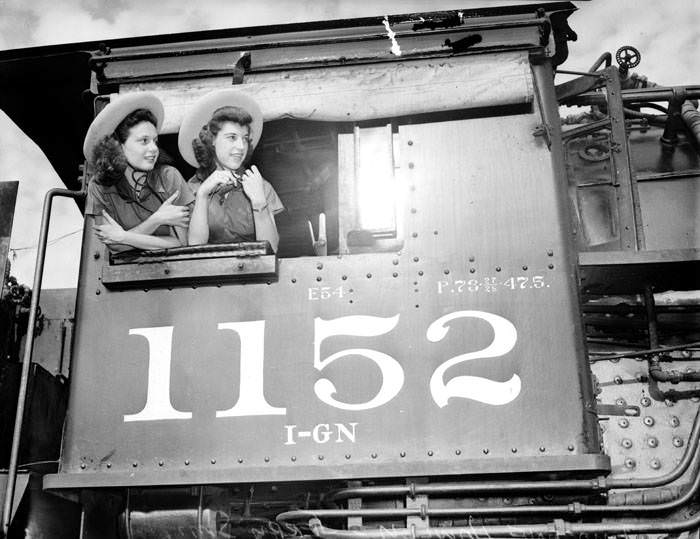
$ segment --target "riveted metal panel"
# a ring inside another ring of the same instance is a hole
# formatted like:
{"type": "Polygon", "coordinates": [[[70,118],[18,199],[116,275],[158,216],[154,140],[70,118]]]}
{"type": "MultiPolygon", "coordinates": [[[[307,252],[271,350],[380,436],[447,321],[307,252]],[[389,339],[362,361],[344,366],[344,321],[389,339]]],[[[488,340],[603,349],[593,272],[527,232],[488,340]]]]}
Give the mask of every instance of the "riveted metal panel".
{"type": "Polygon", "coordinates": [[[277,281],[182,286],[116,291],[103,287],[101,247],[90,234],[85,247],[78,304],[71,410],[65,433],[61,473],[46,480],[54,488],[94,485],[160,484],[365,477],[582,470],[597,474],[608,462],[598,452],[597,432],[588,432],[584,418],[588,388],[581,386],[583,353],[574,277],[575,269],[557,182],[544,141],[531,135],[540,115],[530,114],[400,126],[399,180],[406,197],[400,212],[406,236],[401,251],[279,260],[277,281]],[[151,363],[164,356],[170,359],[170,376],[162,377],[173,411],[170,418],[131,421],[146,405],[151,363]],[[258,400],[240,417],[216,417],[241,400],[251,403],[251,391],[258,400]],[[500,159],[494,148],[507,149],[509,160],[500,159]],[[148,341],[147,332],[156,330],[161,337],[148,341]],[[243,367],[243,355],[256,360],[243,367]]]}

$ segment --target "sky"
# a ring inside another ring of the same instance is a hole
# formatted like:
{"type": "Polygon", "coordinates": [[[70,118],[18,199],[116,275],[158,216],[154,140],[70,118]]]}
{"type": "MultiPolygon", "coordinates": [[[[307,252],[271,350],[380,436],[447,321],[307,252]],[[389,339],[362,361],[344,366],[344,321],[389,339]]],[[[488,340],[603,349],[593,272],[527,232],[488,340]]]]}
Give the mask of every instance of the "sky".
{"type": "MultiPolygon", "coordinates": [[[[147,2],[141,0],[0,0],[0,50],[168,33],[317,20],[349,18],[426,11],[467,8],[473,5],[473,0],[374,0],[368,3],[352,0],[200,0],[193,2],[166,0],[147,2]]],[[[700,46],[700,0],[591,0],[587,2],[573,2],[580,9],[568,19],[579,39],[569,43],[570,55],[563,69],[586,71],[604,51],[615,52],[621,45],[632,45],[641,51],[641,64],[634,70],[661,85],[681,85],[700,84],[700,62],[696,59],[700,46]]],[[[32,189],[21,183],[11,243],[13,273],[23,283],[32,284],[43,193],[50,187],[64,187],[39,148],[18,131],[6,115],[0,111],[0,181],[33,177],[32,189]]],[[[82,219],[71,202],[56,201],[43,286],[47,288],[76,286],[82,219]]],[[[501,5],[503,1],[483,0],[480,5],[501,5]]],[[[567,79],[559,77],[557,83],[567,79]]]]}

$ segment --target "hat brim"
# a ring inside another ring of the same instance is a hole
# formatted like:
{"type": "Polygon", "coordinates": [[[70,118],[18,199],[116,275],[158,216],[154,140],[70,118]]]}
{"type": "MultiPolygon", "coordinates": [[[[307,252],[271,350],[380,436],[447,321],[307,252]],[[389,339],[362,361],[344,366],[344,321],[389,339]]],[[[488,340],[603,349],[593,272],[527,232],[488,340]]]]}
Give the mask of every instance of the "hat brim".
{"type": "Polygon", "coordinates": [[[94,149],[98,142],[104,137],[112,134],[125,117],[135,110],[142,109],[149,110],[155,117],[157,121],[156,130],[160,132],[164,117],[164,108],[161,101],[153,94],[142,92],[138,92],[114,98],[95,118],[89,128],[84,141],[83,149],[84,157],[92,164],[94,149]]]}
{"type": "Polygon", "coordinates": [[[192,141],[197,138],[202,127],[208,123],[217,109],[228,106],[240,107],[251,115],[252,121],[250,128],[251,150],[257,146],[262,132],[263,124],[263,118],[261,109],[255,100],[247,95],[235,90],[226,89],[209,93],[200,98],[184,115],[178,135],[178,148],[183,158],[193,167],[199,167],[192,146],[192,141]]]}

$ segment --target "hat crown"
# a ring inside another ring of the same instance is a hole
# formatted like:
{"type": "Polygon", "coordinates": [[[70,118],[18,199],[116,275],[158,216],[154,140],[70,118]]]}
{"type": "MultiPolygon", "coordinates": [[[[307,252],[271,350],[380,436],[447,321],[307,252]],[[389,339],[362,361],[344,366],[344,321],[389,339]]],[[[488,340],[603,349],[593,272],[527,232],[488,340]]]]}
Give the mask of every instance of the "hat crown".
{"type": "Polygon", "coordinates": [[[193,104],[183,117],[178,136],[178,148],[183,158],[194,167],[199,167],[191,142],[197,138],[202,127],[209,124],[215,113],[226,107],[237,107],[247,112],[252,118],[250,125],[250,140],[251,150],[256,147],[260,139],[263,127],[263,116],[259,105],[253,98],[237,90],[226,89],[212,92],[203,96],[193,104]]]}
{"type": "Polygon", "coordinates": [[[145,92],[136,92],[121,96],[112,101],[103,109],[96,116],[88,129],[83,146],[83,154],[90,164],[94,162],[93,156],[94,150],[99,141],[105,137],[112,135],[121,122],[130,114],[139,109],[144,109],[150,111],[156,119],[156,130],[160,132],[164,117],[164,109],[162,103],[155,95],[145,92]]]}

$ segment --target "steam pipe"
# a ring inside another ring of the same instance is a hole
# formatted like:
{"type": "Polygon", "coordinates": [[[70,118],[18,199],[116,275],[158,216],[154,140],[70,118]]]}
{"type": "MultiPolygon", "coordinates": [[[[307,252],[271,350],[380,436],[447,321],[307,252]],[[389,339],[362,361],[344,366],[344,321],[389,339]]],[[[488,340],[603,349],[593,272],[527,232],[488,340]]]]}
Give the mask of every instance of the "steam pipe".
{"type": "MultiPolygon", "coordinates": [[[[657,101],[669,102],[676,98],[678,91],[684,91],[686,99],[700,99],[700,86],[674,87],[659,87],[661,86],[641,89],[622,90],[621,97],[624,103],[654,102],[657,101]]],[[[586,92],[569,100],[579,105],[605,105],[607,101],[605,94],[600,92],[586,92]]]]}
{"type": "Polygon", "coordinates": [[[668,473],[656,477],[640,478],[616,478],[608,479],[603,477],[581,480],[521,481],[499,481],[442,483],[395,485],[345,488],[331,493],[324,497],[324,501],[336,502],[350,498],[383,497],[426,495],[441,495],[513,492],[561,492],[582,491],[603,492],[615,489],[648,488],[663,486],[680,478],[694,461],[700,457],[700,452],[696,452],[700,435],[700,408],[696,414],[683,457],[676,467],[668,473]]]}
{"type": "Polygon", "coordinates": [[[314,535],[326,539],[375,539],[379,536],[383,539],[442,539],[446,536],[473,539],[477,537],[491,538],[496,537],[535,537],[550,536],[557,537],[590,534],[622,534],[626,536],[630,534],[657,533],[674,533],[696,528],[700,525],[700,512],[693,519],[684,520],[655,519],[640,523],[618,522],[594,523],[571,523],[559,519],[547,524],[519,525],[495,525],[475,527],[471,526],[446,528],[434,527],[428,528],[361,530],[336,530],[324,527],[319,520],[314,518],[309,521],[309,527],[314,535]]]}
{"type": "Polygon", "coordinates": [[[682,106],[681,111],[681,115],[685,123],[693,134],[698,144],[700,144],[700,113],[694,105],[689,101],[685,101],[682,106]]]}
{"type": "Polygon", "coordinates": [[[588,71],[591,72],[597,71],[600,66],[605,62],[605,66],[608,67],[612,64],[612,56],[610,52],[605,52],[599,56],[599,57],[591,67],[588,71]]]}
{"type": "Polygon", "coordinates": [[[671,491],[660,493],[653,493],[672,498],[660,503],[646,505],[642,504],[630,505],[626,504],[608,505],[588,505],[577,502],[561,505],[536,505],[497,507],[426,508],[370,509],[345,510],[341,509],[327,510],[303,510],[291,511],[278,515],[276,521],[282,521],[293,520],[303,518],[348,518],[352,517],[383,518],[389,517],[402,518],[416,516],[423,518],[430,517],[450,517],[459,516],[463,518],[491,516],[504,516],[543,514],[566,514],[575,515],[597,513],[609,514],[622,513],[649,513],[670,511],[678,508],[691,501],[700,487],[700,475],[697,471],[691,484],[679,487],[671,491]]]}
{"type": "Polygon", "coordinates": [[[690,343],[679,345],[655,348],[644,350],[625,352],[617,354],[603,356],[589,359],[590,362],[595,362],[607,360],[618,359],[648,355],[657,354],[697,347],[700,346],[700,341],[696,341],[690,343]]]}
{"type": "Polygon", "coordinates": [[[649,374],[651,378],[659,382],[666,382],[675,383],[691,381],[700,381],[700,372],[696,371],[688,372],[672,371],[667,371],[661,368],[658,356],[653,356],[649,361],[649,374]]]}
{"type": "Polygon", "coordinates": [[[84,197],[86,193],[84,187],[79,191],[74,191],[63,189],[52,189],[47,192],[44,199],[40,234],[36,259],[33,286],[20,382],[8,473],[7,483],[5,493],[2,522],[4,535],[8,534],[12,514],[12,510],[18,464],[19,452],[29,376],[34,340],[34,336],[38,309],[47,243],[50,218],[53,198],[58,196],[76,199],[84,197]]]}
{"type": "MultiPolygon", "coordinates": [[[[692,390],[680,392],[673,390],[662,391],[658,386],[658,382],[665,382],[678,383],[684,381],[700,381],[700,373],[696,371],[685,373],[674,371],[667,371],[661,368],[659,357],[653,354],[649,359],[649,391],[651,396],[657,400],[676,400],[700,395],[699,390],[692,390]]],[[[658,349],[658,326],[656,317],[655,304],[651,286],[647,285],[644,292],[649,336],[649,345],[651,349],[658,349]]]]}

